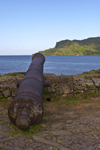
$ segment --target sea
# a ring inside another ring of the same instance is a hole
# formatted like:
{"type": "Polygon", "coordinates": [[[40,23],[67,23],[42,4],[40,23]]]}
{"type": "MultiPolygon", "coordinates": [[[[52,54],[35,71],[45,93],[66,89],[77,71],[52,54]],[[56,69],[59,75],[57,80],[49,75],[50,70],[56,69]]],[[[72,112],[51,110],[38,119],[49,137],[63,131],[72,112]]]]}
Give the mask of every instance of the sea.
{"type": "MultiPolygon", "coordinates": [[[[72,75],[81,74],[81,73],[93,70],[97,70],[100,69],[100,56],[45,56],[44,70],[42,71],[45,73],[51,73],[57,75],[72,75]]],[[[0,58],[0,75],[3,75],[8,73],[19,72],[25,72],[27,71],[30,64],[32,60],[32,55],[9,55],[5,56],[1,55],[0,58]]]]}

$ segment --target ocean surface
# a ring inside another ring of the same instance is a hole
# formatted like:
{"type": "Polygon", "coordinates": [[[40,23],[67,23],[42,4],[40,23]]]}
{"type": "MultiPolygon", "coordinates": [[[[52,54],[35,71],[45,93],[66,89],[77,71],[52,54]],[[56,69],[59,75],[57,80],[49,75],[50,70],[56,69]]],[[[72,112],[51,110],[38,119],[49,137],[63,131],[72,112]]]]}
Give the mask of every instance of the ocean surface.
{"type": "MultiPolygon", "coordinates": [[[[52,73],[58,75],[62,75],[60,74],[67,75],[73,75],[80,74],[84,72],[92,70],[96,70],[100,69],[100,56],[45,56],[46,60],[44,64],[44,73],[52,73]]],[[[7,55],[9,56],[0,56],[0,75],[3,75],[7,73],[16,72],[26,72],[32,60],[32,55],[25,55],[11,56],[7,55]]]]}

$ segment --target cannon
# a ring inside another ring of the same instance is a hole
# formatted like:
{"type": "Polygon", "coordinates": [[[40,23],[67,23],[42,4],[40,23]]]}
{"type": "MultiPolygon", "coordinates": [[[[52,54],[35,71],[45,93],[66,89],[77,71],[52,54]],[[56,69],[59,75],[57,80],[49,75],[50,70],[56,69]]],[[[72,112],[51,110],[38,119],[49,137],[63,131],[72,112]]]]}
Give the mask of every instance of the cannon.
{"type": "Polygon", "coordinates": [[[17,92],[14,98],[10,104],[8,108],[8,116],[11,122],[15,125],[20,129],[23,130],[27,129],[30,125],[38,125],[41,121],[43,117],[43,111],[44,113],[43,106],[43,98],[42,100],[43,94],[43,65],[45,61],[45,57],[41,53],[37,53],[33,55],[31,64],[30,64],[29,68],[26,73],[23,79],[20,84],[17,92]]]}

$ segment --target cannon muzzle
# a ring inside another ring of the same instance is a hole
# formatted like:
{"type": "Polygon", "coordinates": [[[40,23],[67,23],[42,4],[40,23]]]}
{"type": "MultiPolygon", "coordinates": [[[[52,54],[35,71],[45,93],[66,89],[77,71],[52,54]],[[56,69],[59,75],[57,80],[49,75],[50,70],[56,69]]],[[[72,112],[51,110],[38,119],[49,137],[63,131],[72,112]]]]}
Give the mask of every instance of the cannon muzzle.
{"type": "Polygon", "coordinates": [[[39,53],[35,53],[37,54],[33,55],[31,64],[30,64],[29,68],[26,73],[23,79],[20,84],[17,92],[8,109],[8,116],[12,123],[18,127],[18,128],[23,130],[28,128],[31,125],[36,125],[40,123],[42,119],[43,115],[43,99],[42,101],[43,93],[43,65],[45,61],[45,57],[41,54],[39,53]]]}

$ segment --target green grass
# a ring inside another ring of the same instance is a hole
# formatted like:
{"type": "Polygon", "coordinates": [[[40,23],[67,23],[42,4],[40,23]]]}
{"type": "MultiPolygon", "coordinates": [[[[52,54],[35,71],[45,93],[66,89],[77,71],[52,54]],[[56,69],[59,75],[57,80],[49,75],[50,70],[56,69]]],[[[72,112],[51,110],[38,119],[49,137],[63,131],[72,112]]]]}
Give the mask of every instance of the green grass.
{"type": "Polygon", "coordinates": [[[24,73],[19,73],[13,74],[14,73],[10,74],[0,75],[0,80],[2,80],[6,78],[12,77],[17,78],[21,75],[24,75],[24,73]]]}
{"type": "Polygon", "coordinates": [[[7,121],[9,119],[0,119],[0,121],[7,121]]]}
{"type": "Polygon", "coordinates": [[[1,97],[0,102],[6,102],[9,101],[5,98],[2,98],[1,97]]]}
{"type": "Polygon", "coordinates": [[[73,98],[69,97],[69,98],[62,100],[60,100],[60,103],[63,104],[75,106],[79,104],[80,100],[79,98],[73,98]]]}
{"type": "Polygon", "coordinates": [[[98,96],[96,97],[100,96],[100,93],[94,92],[96,93],[92,93],[91,96],[95,96],[93,97],[98,96]]]}
{"type": "Polygon", "coordinates": [[[96,100],[97,99],[94,100],[90,98],[92,97],[82,98],[76,98],[68,97],[68,98],[61,100],[59,100],[60,104],[71,105],[72,106],[76,106],[82,103],[97,103],[95,102],[100,103],[100,99],[96,100]]]}
{"type": "Polygon", "coordinates": [[[82,77],[89,76],[93,75],[92,76],[100,75],[99,74],[97,70],[92,70],[88,72],[83,72],[83,73],[79,75],[82,77]]]}
{"type": "Polygon", "coordinates": [[[25,130],[21,130],[21,134],[23,135],[27,135],[31,136],[37,134],[42,126],[42,124],[38,124],[40,125],[31,126],[27,129],[25,130]]]}
{"type": "Polygon", "coordinates": [[[12,124],[7,124],[7,126],[12,128],[12,129],[8,131],[4,131],[7,133],[11,133],[13,136],[17,134],[20,134],[20,136],[27,136],[32,137],[32,136],[37,134],[39,131],[41,127],[42,129],[42,123],[41,123],[38,125],[30,126],[29,128],[25,130],[21,130],[16,126],[12,124]]]}

